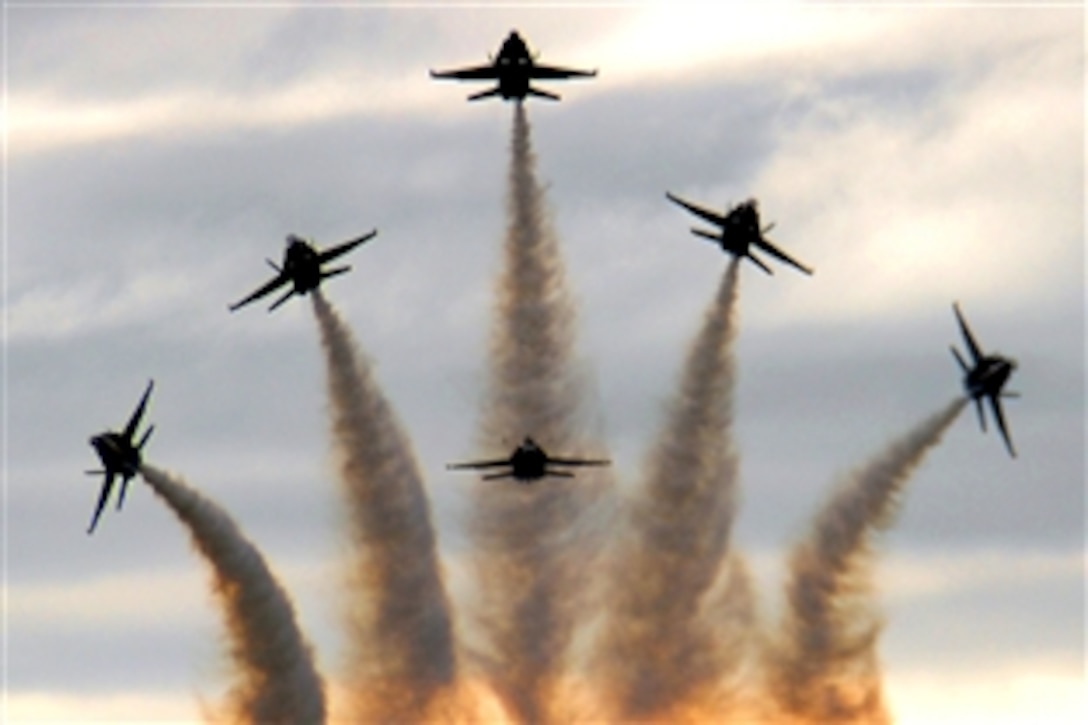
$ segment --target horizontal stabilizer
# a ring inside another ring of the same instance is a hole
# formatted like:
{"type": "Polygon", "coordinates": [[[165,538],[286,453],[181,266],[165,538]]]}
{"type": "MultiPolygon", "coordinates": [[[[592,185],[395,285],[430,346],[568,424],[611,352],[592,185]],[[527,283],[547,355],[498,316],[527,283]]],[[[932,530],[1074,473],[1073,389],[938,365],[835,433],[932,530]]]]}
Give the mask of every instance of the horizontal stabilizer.
{"type": "Polygon", "coordinates": [[[266,263],[274,270],[279,274],[282,273],[282,268],[270,259],[266,258],[266,263]]]}
{"type": "Polygon", "coordinates": [[[326,271],[322,271],[320,277],[322,280],[345,273],[351,270],[351,266],[342,266],[344,267],[334,268],[326,271]]]}
{"type": "Polygon", "coordinates": [[[749,253],[741,256],[746,257],[758,266],[764,271],[768,274],[773,275],[773,270],[761,260],[752,254],[749,253]]]}
{"type": "Polygon", "coordinates": [[[496,96],[500,94],[500,89],[498,85],[493,88],[468,96],[467,100],[472,101],[480,100],[486,98],[496,96]]]}
{"type": "Polygon", "coordinates": [[[541,90],[530,85],[527,89],[527,94],[533,96],[558,101],[561,97],[557,94],[541,90]]]}
{"type": "Polygon", "coordinates": [[[137,450],[142,450],[148,441],[152,434],[155,429],[155,425],[151,425],[141,438],[137,446],[137,450]]]}
{"type": "Polygon", "coordinates": [[[293,288],[286,292],[269,307],[269,312],[272,312],[288,300],[292,296],[296,293],[293,288]]]}
{"type": "Polygon", "coordinates": [[[722,240],[720,235],[718,234],[697,228],[691,228],[691,233],[711,241],[717,244],[720,244],[722,240]]]}
{"type": "Polygon", "coordinates": [[[965,373],[969,372],[970,369],[958,350],[955,346],[950,346],[950,349],[962,370],[965,373]]]}

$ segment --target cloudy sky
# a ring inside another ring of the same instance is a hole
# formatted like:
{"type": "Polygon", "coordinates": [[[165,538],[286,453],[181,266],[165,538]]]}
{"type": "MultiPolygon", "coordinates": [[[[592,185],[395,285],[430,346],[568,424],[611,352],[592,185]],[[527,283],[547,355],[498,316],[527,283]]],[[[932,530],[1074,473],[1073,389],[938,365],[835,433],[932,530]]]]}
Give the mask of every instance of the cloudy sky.
{"type": "Polygon", "coordinates": [[[466,591],[463,478],[446,473],[444,462],[471,455],[483,381],[492,285],[499,266],[511,105],[463,101],[477,86],[429,81],[426,70],[481,63],[516,26],[546,62],[601,69],[598,79],[554,85],[564,101],[529,103],[534,145],[579,308],[581,358],[597,389],[598,428],[625,486],[633,487],[681,361],[727,259],[687,231],[692,220],[664,199],[666,189],[716,207],[754,195],[782,248],[817,270],[811,279],[781,267],[772,278],[749,264],[741,274],[738,425],[744,494],[737,542],[757,567],[767,611],[774,612],[784,554],[837,477],[961,392],[948,344],[959,341],[950,304],[959,299],[981,344],[1020,361],[1006,409],[1020,457],[1013,461],[967,409],[910,484],[899,522],[882,543],[879,582],[888,625],[880,646],[891,707],[900,723],[1073,723],[1084,713],[1084,204],[1084,12],[1079,3],[1049,3],[1046,9],[991,3],[812,3],[602,6],[573,9],[478,3],[448,9],[416,4],[165,3],[3,4],[7,126],[4,199],[4,403],[5,705],[11,721],[132,717],[197,720],[226,684],[204,570],[169,512],[140,484],[120,514],[108,510],[93,538],[84,533],[99,487],[81,472],[97,464],[86,437],[123,424],[150,376],[158,382],[147,419],[158,426],[147,455],[226,506],[266,554],[294,597],[325,672],[334,677],[342,650],[336,599],[343,542],[329,460],[322,358],[310,304],[294,301],[270,317],[259,305],[229,315],[226,306],[263,282],[289,231],[329,244],[377,227],[380,235],[351,258],[355,271],[328,284],[328,296],[354,328],[411,437],[429,484],[452,591],[466,591]]]}

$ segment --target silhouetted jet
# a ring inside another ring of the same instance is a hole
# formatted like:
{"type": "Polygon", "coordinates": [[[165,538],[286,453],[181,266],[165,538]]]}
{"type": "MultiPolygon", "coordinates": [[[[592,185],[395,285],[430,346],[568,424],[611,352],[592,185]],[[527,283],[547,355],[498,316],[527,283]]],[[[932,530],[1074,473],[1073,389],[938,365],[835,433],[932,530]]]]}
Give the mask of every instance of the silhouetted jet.
{"type": "Polygon", "coordinates": [[[983,397],[989,399],[992,412],[1010,455],[1015,457],[1016,453],[1009,434],[1003,413],[1001,399],[1019,397],[1018,393],[1001,391],[1016,367],[1016,361],[997,354],[983,355],[960,311],[958,303],[954,303],[953,307],[966,345],[972,358],[970,367],[955,346],[951,346],[951,350],[964,373],[964,385],[968,394],[975,402],[981,427],[985,431],[986,425],[982,402],[983,397]]]}
{"type": "Polygon", "coordinates": [[[144,413],[153,385],[153,379],[148,385],[131,417],[122,432],[108,431],[91,437],[89,442],[93,446],[101,460],[103,470],[85,471],[89,475],[105,475],[100,495],[87,534],[92,533],[107,502],[116,478],[121,476],[121,487],[117,503],[118,511],[122,507],[129,480],[138,473],[141,462],[141,452],[154,429],[153,425],[149,427],[137,443],[133,440],[144,413]]]}
{"type": "Polygon", "coordinates": [[[525,42],[516,31],[512,31],[503,43],[497,56],[487,65],[447,71],[430,71],[431,78],[466,80],[497,80],[498,84],[492,88],[469,96],[468,100],[472,101],[500,95],[504,100],[514,99],[520,103],[528,95],[559,101],[559,95],[536,88],[531,85],[531,80],[557,80],[573,78],[594,77],[597,71],[588,71],[549,66],[536,63],[536,54],[531,54],[525,42]]]}
{"type": "Polygon", "coordinates": [[[483,475],[484,480],[510,478],[527,484],[548,476],[573,478],[573,473],[566,471],[561,467],[599,466],[608,465],[611,461],[603,460],[558,458],[549,456],[532,438],[527,437],[513,452],[509,458],[450,464],[446,465],[448,469],[509,469],[483,475]]]}
{"type": "Polygon", "coordinates": [[[228,307],[233,311],[268,294],[289,283],[293,286],[271,305],[268,311],[273,311],[295,294],[302,295],[318,287],[324,279],[347,272],[352,267],[346,266],[326,270],[322,269],[322,265],[348,252],[377,235],[377,229],[362,236],[321,251],[316,249],[308,242],[293,234],[287,236],[287,243],[282,268],[270,260],[265,260],[277,273],[275,277],[263,286],[248,296],[228,307]]]}
{"type": "Polygon", "coordinates": [[[715,233],[692,227],[692,233],[715,242],[725,251],[738,257],[747,257],[769,274],[774,273],[764,262],[752,254],[752,245],[761,250],[807,274],[812,274],[813,270],[790,257],[769,242],[763,235],[773,227],[773,223],[761,229],[756,199],[750,199],[729,210],[723,215],[699,206],[666,192],[666,198],[706,221],[721,228],[715,233]]]}

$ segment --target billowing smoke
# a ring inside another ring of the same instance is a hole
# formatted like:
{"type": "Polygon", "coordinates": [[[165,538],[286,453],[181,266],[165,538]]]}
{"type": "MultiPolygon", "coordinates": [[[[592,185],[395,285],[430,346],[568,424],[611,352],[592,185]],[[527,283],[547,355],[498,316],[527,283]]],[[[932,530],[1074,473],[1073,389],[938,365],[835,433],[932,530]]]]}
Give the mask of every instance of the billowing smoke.
{"type": "MultiPolygon", "coordinates": [[[[611,706],[611,717],[620,720],[677,720],[683,711],[702,710],[719,700],[723,677],[738,666],[742,653],[720,646],[729,641],[718,629],[728,618],[709,617],[707,597],[724,570],[737,503],[737,458],[731,432],[733,416],[735,309],[739,260],[733,257],[726,268],[719,289],[689,354],[668,412],[668,420],[650,456],[642,488],[626,508],[625,529],[614,551],[606,600],[607,618],[595,667],[603,695],[611,706]]],[[[726,580],[727,592],[742,602],[750,587],[741,569],[726,580]]]]}
{"type": "Polygon", "coordinates": [[[772,643],[766,666],[769,691],[785,722],[870,724],[888,722],[875,646],[883,621],[873,602],[871,537],[893,524],[901,490],[926,453],[938,443],[967,401],[960,398],[891,444],[868,463],[847,476],[815,518],[810,534],[794,547],[789,563],[785,614],[779,638],[772,643]]]}
{"type": "Polygon", "coordinates": [[[181,481],[158,469],[144,464],[140,473],[189,530],[193,544],[212,569],[214,594],[222,607],[227,626],[229,652],[239,680],[230,691],[223,716],[234,722],[259,724],[280,723],[284,725],[325,722],[326,709],[323,683],[315,667],[312,651],[299,629],[290,599],[271,572],[257,548],[247,540],[230,516],[216,504],[181,481]]]}
{"type": "Polygon", "coordinates": [[[451,706],[450,699],[455,696],[457,665],[451,610],[442,578],[428,503],[413,450],[350,333],[320,292],[314,291],[313,304],[326,357],[333,446],[345,503],[353,559],[348,580],[352,703],[348,703],[349,717],[358,722],[422,722],[451,706]]]}
{"type": "MultiPolygon", "coordinates": [[[[504,481],[475,483],[470,531],[479,586],[477,617],[484,644],[461,659],[422,477],[410,444],[346,325],[316,289],[312,298],[327,364],[332,439],[349,535],[350,567],[347,579],[349,680],[342,686],[344,719],[351,722],[502,721],[533,723],[596,721],[833,723],[874,724],[888,722],[876,649],[882,624],[872,580],[871,538],[892,523],[904,483],[966,404],[958,399],[846,478],[814,520],[811,532],[791,553],[782,626],[772,633],[763,632],[752,577],[731,541],[738,500],[738,457],[732,435],[738,259],[732,259],[690,351],[639,488],[613,519],[617,499],[608,470],[582,469],[574,479],[546,478],[529,486],[504,481]]],[[[603,454],[586,430],[588,387],[575,362],[574,306],[566,286],[559,246],[546,214],[524,109],[517,103],[513,123],[503,267],[498,283],[488,382],[478,432],[480,456],[503,457],[527,435],[560,457],[603,454]]],[[[323,688],[288,601],[258,554],[221,510],[166,474],[145,466],[143,474],[191,530],[194,542],[213,566],[231,637],[231,653],[243,681],[230,693],[229,716],[248,722],[318,723],[326,717],[323,688]]]]}
{"type": "MultiPolygon", "coordinates": [[[[482,610],[480,619],[494,666],[486,675],[513,717],[520,722],[565,721],[570,715],[559,711],[563,698],[557,694],[584,587],[575,582],[575,557],[584,566],[592,555],[592,544],[577,535],[577,522],[606,481],[607,475],[581,473],[573,480],[547,478],[529,487],[499,483],[481,483],[474,489],[475,507],[471,528],[481,589],[482,610]]],[[[529,127],[523,107],[518,103],[514,116],[507,205],[508,220],[491,347],[491,368],[479,433],[480,445],[489,454],[505,455],[526,436],[531,436],[551,453],[566,456],[582,454],[585,443],[580,423],[585,388],[572,361],[574,348],[573,305],[566,287],[557,239],[546,217],[542,188],[536,179],[529,127]]]]}

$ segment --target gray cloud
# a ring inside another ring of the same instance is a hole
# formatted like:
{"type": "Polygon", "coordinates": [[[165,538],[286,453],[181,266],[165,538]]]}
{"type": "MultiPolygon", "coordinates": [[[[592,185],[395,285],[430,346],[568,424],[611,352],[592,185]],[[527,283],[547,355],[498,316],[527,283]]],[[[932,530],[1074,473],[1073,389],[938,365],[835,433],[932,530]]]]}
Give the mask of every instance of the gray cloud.
{"type": "MultiPolygon", "coordinates": [[[[191,570],[182,542],[143,489],[91,539],[82,534],[97,487],[80,473],[94,463],[86,435],[122,423],[147,376],[159,380],[149,417],[159,425],[149,456],[205,484],[245,525],[273,561],[325,561],[337,552],[328,540],[334,509],[323,429],[317,337],[304,305],[227,315],[224,305],[260,283],[289,230],[329,243],[377,226],[381,234],[327,290],[356,330],[416,447],[436,507],[442,553],[452,560],[463,554],[463,492],[442,464],[470,451],[486,356],[486,311],[503,231],[502,193],[509,106],[468,106],[459,87],[427,86],[426,67],[480,61],[515,24],[554,62],[592,58],[595,15],[487,13],[186,12],[157,14],[11,10],[11,90],[50,92],[65,101],[137,100],[195,87],[217,96],[258,97],[286,83],[306,84],[332,75],[354,78],[360,95],[378,75],[411,75],[439,113],[353,111],[303,123],[179,125],[115,140],[21,151],[16,134],[9,163],[8,276],[8,550],[13,598],[32,585],[80,586],[103,574],[191,570]],[[174,39],[155,43],[165,27],[175,27],[174,39]]],[[[777,242],[818,268],[812,280],[743,268],[739,316],[737,433],[741,458],[740,544],[776,549],[791,539],[835,477],[958,389],[957,371],[944,347],[956,339],[948,304],[959,291],[900,277],[902,251],[866,260],[856,280],[934,298],[899,302],[876,315],[863,303],[846,318],[811,323],[780,313],[787,299],[799,315],[851,291],[834,274],[847,252],[869,249],[874,237],[847,233],[859,224],[912,226],[889,202],[875,215],[839,187],[853,178],[812,174],[803,202],[787,196],[782,176],[806,172],[783,156],[805,147],[797,129],[849,135],[878,114],[919,144],[948,133],[955,116],[984,101],[1013,113],[1022,79],[1038,68],[1041,90],[1079,84],[1079,62],[1055,78],[1072,36],[1047,14],[950,14],[940,32],[888,42],[887,57],[870,44],[871,66],[828,46],[808,71],[795,61],[769,62],[758,71],[699,67],[676,85],[609,86],[609,67],[592,83],[565,86],[562,105],[530,105],[540,169],[580,309],[579,358],[600,386],[605,436],[621,472],[639,469],[679,363],[726,259],[686,233],[687,221],[662,200],[666,188],[719,204],[748,193],[763,197],[777,242]],[[815,223],[832,212],[838,226],[815,223]]],[[[967,196],[1017,201],[1015,215],[998,204],[980,208],[1009,233],[998,240],[938,237],[941,267],[979,291],[962,300],[983,343],[1020,358],[1009,422],[1024,455],[1013,463],[966,411],[913,482],[888,551],[949,556],[981,545],[1067,553],[1083,544],[1083,227],[1065,222],[1083,210],[1081,137],[1056,124],[1048,140],[1011,131],[1002,147],[982,150],[1002,163],[968,176],[967,196]],[[988,259],[1056,273],[1013,295],[952,252],[981,242],[988,259]],[[1018,161],[1042,140],[1068,149],[1069,165],[1053,168],[1018,161]]],[[[206,671],[199,646],[155,651],[191,638],[199,620],[171,622],[174,632],[101,623],[97,629],[14,617],[12,687],[61,691],[122,690],[128,677],[142,689],[181,691],[206,671]],[[75,646],[104,655],[90,663],[63,658],[75,646]]],[[[951,662],[1011,661],[1036,631],[1052,650],[1076,623],[1074,577],[1055,575],[1048,606],[1009,585],[910,602],[908,653],[894,624],[889,631],[888,655],[912,663],[959,618],[1014,625],[1023,637],[990,642],[982,628],[961,631],[951,662]]],[[[339,636],[317,603],[299,606],[324,656],[339,636]]],[[[870,163],[864,137],[852,136],[848,161],[861,171],[870,163]]],[[[909,210],[946,208],[935,194],[909,210]]],[[[188,111],[198,121],[214,109],[198,105],[188,111]]],[[[1065,102],[1042,106],[1065,119],[1065,102]]]]}

